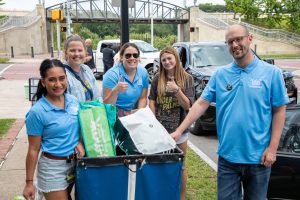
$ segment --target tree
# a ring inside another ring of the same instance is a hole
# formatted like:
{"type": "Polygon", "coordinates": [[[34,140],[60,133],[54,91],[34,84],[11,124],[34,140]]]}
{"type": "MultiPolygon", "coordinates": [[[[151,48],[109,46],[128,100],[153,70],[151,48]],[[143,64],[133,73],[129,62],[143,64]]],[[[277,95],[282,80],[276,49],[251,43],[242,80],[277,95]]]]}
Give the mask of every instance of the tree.
{"type": "Polygon", "coordinates": [[[214,5],[211,3],[206,3],[204,4],[199,4],[199,9],[204,11],[205,12],[223,12],[227,11],[226,6],[224,5],[214,5]]]}
{"type": "Polygon", "coordinates": [[[298,0],[282,0],[283,2],[284,9],[288,15],[285,15],[288,21],[289,28],[293,31],[300,33],[300,1],[298,0]]]}
{"type": "Polygon", "coordinates": [[[232,10],[234,13],[234,19],[236,19],[236,15],[237,13],[241,13],[242,15],[241,11],[242,13],[242,10],[240,6],[242,4],[243,0],[223,0],[225,1],[227,10],[232,10]]]}
{"type": "Polygon", "coordinates": [[[266,16],[266,20],[267,24],[269,27],[273,27],[280,24],[282,20],[282,5],[281,0],[261,0],[261,7],[263,14],[267,15],[266,16]]]}

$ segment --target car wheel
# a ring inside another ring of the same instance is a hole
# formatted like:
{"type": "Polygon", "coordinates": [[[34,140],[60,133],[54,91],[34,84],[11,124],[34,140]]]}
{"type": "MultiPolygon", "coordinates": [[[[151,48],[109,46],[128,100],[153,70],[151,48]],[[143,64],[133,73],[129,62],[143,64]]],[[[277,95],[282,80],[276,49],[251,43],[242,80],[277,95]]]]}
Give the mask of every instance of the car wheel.
{"type": "Polygon", "coordinates": [[[151,83],[153,79],[156,74],[156,72],[154,70],[153,65],[147,68],[148,74],[148,79],[149,83],[151,83]]]}
{"type": "Polygon", "coordinates": [[[200,119],[198,119],[194,122],[193,122],[189,129],[189,130],[192,134],[200,136],[200,135],[204,135],[205,132],[204,131],[200,122],[200,119]]]}

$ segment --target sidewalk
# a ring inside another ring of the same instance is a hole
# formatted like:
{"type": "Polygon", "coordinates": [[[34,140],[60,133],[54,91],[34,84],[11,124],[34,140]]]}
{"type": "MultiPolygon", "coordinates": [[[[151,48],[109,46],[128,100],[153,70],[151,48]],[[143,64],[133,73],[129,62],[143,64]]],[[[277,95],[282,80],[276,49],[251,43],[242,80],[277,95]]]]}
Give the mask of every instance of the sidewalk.
{"type": "Polygon", "coordinates": [[[0,118],[17,118],[17,126],[10,130],[5,140],[5,146],[3,143],[3,139],[0,144],[1,150],[6,151],[10,150],[7,155],[6,152],[3,157],[0,160],[0,176],[0,200],[12,200],[14,196],[21,195],[22,193],[25,181],[25,159],[27,151],[28,145],[27,136],[25,131],[24,122],[24,118],[26,113],[30,107],[30,102],[25,99],[24,85],[27,80],[7,80],[3,79],[5,80],[0,80],[0,118]],[[23,125],[23,127],[20,132],[20,130],[23,125]]]}

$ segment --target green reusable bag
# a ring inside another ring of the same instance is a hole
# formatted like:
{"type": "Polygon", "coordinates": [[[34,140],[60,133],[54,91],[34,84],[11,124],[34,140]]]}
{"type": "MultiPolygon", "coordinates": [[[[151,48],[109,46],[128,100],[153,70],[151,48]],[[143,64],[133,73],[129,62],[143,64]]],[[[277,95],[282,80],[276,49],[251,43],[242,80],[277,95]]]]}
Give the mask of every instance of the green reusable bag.
{"type": "Polygon", "coordinates": [[[113,141],[113,130],[109,127],[114,124],[113,119],[111,115],[116,115],[116,110],[115,112],[114,106],[110,105],[104,106],[106,105],[98,101],[82,102],[80,103],[81,109],[79,112],[79,116],[82,134],[84,144],[87,156],[89,157],[108,156],[115,156],[115,150],[113,141]],[[107,114],[112,118],[110,122],[109,122],[107,114]]]}

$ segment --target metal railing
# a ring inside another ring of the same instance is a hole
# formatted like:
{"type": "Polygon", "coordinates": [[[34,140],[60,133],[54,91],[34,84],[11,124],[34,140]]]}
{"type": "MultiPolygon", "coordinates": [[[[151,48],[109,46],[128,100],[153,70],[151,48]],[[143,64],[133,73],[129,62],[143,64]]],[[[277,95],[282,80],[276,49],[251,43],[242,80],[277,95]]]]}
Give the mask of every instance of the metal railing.
{"type": "Polygon", "coordinates": [[[243,22],[239,22],[238,20],[230,19],[227,17],[222,18],[220,14],[221,17],[217,17],[214,15],[201,11],[200,10],[199,20],[217,29],[224,29],[228,27],[228,25],[235,24],[239,23],[247,27],[252,34],[256,34],[254,35],[258,38],[261,38],[265,40],[272,41],[278,41],[291,44],[300,47],[300,36],[294,33],[279,29],[268,29],[260,27],[243,22]]]}
{"type": "MultiPolygon", "coordinates": [[[[300,36],[294,33],[279,29],[269,29],[263,28],[243,22],[241,22],[239,23],[245,26],[249,29],[250,33],[255,34],[257,38],[262,38],[265,40],[274,41],[278,41],[288,43],[300,47],[300,36]]],[[[228,20],[228,24],[235,24],[239,22],[236,20],[230,19],[232,20],[228,20]]]]}
{"type": "Polygon", "coordinates": [[[30,14],[23,16],[11,16],[7,17],[1,24],[1,20],[0,23],[0,31],[2,30],[6,30],[13,27],[25,27],[33,23],[37,20],[41,18],[41,17],[37,15],[37,11],[35,10],[33,10],[30,14]]]}
{"type": "Polygon", "coordinates": [[[227,23],[223,20],[219,18],[215,17],[215,16],[205,12],[201,11],[200,10],[199,20],[200,20],[205,23],[217,29],[226,29],[224,28],[228,27],[228,23],[227,23]]]}
{"type": "MultiPolygon", "coordinates": [[[[75,22],[87,22],[85,21],[94,22],[116,22],[120,20],[121,12],[120,6],[110,0],[73,0],[69,2],[72,5],[70,10],[71,18],[75,22]]],[[[156,23],[187,23],[189,19],[189,13],[188,9],[169,3],[162,1],[157,0],[153,0],[153,7],[152,11],[153,15],[153,18],[156,23]]],[[[149,22],[151,18],[151,0],[136,0],[131,2],[128,10],[129,14],[129,20],[137,22],[149,22]]],[[[46,9],[46,19],[52,21],[51,16],[51,11],[54,9],[64,9],[66,3],[60,3],[47,8],[46,9]]]]}

